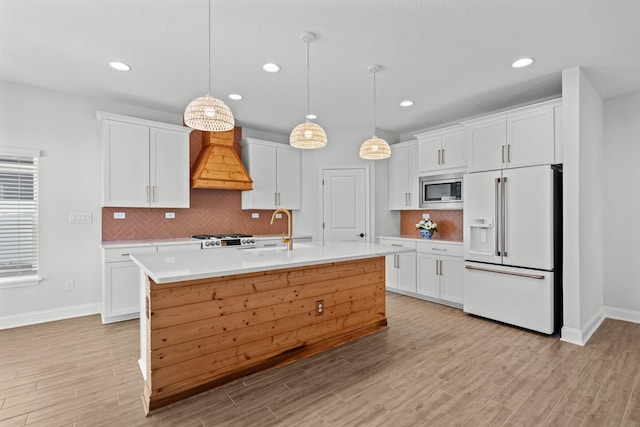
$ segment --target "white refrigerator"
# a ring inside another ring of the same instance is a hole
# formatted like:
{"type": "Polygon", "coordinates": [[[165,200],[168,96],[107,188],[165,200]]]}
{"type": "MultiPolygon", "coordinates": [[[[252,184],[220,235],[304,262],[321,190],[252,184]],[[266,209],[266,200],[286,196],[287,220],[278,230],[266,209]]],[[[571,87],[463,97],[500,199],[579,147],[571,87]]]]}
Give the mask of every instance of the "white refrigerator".
{"type": "Polygon", "coordinates": [[[467,174],[464,178],[464,237],[465,272],[464,277],[464,311],[473,314],[548,334],[556,332],[560,324],[561,284],[561,168],[549,166],[536,166],[467,174]]]}

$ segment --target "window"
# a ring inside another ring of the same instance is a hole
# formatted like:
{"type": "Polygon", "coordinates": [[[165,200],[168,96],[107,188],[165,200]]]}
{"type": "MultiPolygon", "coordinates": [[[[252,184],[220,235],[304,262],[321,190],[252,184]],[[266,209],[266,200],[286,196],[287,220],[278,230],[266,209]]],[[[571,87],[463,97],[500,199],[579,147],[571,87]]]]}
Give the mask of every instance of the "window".
{"type": "Polygon", "coordinates": [[[6,153],[0,152],[0,282],[6,282],[8,278],[20,282],[38,275],[38,155],[21,153],[6,153]]]}

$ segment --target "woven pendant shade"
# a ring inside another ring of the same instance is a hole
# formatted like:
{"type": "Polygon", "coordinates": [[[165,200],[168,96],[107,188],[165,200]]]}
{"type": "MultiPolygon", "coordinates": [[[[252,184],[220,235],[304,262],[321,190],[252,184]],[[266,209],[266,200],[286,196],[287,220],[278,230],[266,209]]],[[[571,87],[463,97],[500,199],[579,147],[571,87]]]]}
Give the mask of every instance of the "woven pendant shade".
{"type": "Polygon", "coordinates": [[[359,155],[362,159],[371,160],[377,160],[386,159],[391,156],[391,150],[389,144],[383,139],[379,138],[375,135],[376,125],[376,73],[381,70],[381,65],[371,65],[368,70],[373,74],[373,137],[363,142],[360,148],[359,155]]]}
{"type": "Polygon", "coordinates": [[[391,150],[389,145],[384,139],[378,138],[374,136],[366,141],[361,145],[359,154],[361,158],[369,160],[379,160],[389,158],[391,154],[391,150]]]}
{"type": "Polygon", "coordinates": [[[233,129],[235,123],[233,114],[229,107],[222,101],[209,95],[196,98],[191,101],[187,106],[184,113],[184,121],[187,126],[201,131],[218,132],[227,131],[233,129]]]}
{"type": "Polygon", "coordinates": [[[305,122],[296,126],[292,131],[290,135],[290,146],[301,149],[315,149],[325,147],[327,144],[327,137],[323,129],[317,124],[310,122],[305,122]]]}

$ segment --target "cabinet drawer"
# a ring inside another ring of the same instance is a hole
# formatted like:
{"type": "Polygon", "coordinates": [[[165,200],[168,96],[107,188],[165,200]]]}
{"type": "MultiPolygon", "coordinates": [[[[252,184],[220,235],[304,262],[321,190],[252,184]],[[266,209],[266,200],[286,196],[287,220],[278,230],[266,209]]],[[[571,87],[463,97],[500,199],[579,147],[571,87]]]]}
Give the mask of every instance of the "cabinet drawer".
{"type": "Polygon", "coordinates": [[[437,242],[434,241],[430,242],[419,242],[417,245],[417,252],[422,253],[427,253],[439,255],[446,255],[450,256],[463,257],[463,247],[461,243],[451,243],[437,242]]]}
{"type": "Polygon", "coordinates": [[[104,249],[104,261],[108,262],[129,261],[129,254],[152,253],[156,252],[156,246],[141,246],[139,247],[124,247],[120,248],[104,249]]]}
{"type": "Polygon", "coordinates": [[[383,239],[378,239],[378,243],[383,245],[394,246],[399,246],[407,248],[416,249],[416,244],[415,242],[400,240],[393,239],[389,239],[381,238],[383,239]]]}
{"type": "Polygon", "coordinates": [[[201,250],[201,241],[196,241],[198,242],[180,244],[160,245],[156,248],[158,252],[174,252],[194,250],[201,250]]]}

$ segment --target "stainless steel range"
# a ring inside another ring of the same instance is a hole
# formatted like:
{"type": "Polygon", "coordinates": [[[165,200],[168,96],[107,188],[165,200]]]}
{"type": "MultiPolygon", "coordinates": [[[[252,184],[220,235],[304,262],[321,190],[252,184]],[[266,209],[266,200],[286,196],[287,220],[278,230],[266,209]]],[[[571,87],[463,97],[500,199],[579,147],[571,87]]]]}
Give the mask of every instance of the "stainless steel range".
{"type": "Polygon", "coordinates": [[[201,249],[209,249],[227,247],[251,247],[255,246],[255,239],[252,235],[240,234],[203,234],[199,235],[192,235],[191,238],[195,240],[201,240],[201,249]]]}

